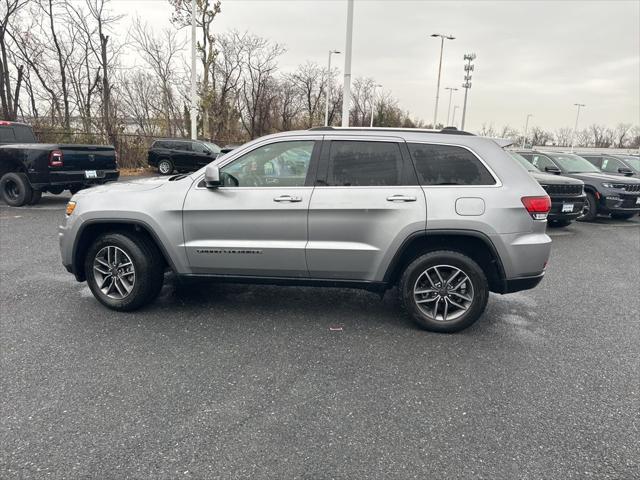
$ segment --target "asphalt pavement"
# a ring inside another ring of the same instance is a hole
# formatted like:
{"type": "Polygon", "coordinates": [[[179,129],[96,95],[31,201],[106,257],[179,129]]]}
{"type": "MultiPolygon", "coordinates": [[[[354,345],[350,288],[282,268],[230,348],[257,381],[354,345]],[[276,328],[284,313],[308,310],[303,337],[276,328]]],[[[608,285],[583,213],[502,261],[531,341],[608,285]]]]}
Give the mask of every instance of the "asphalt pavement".
{"type": "Polygon", "coordinates": [[[468,330],[452,335],[429,333],[416,328],[401,312],[394,290],[381,299],[375,294],[357,290],[210,284],[180,286],[169,276],[158,301],[143,310],[128,314],[111,312],[95,301],[85,283],[79,283],[61,266],[56,235],[67,197],[46,195],[38,206],[14,209],[0,204],[0,478],[147,478],[472,479],[632,479],[640,476],[640,222],[604,220],[550,231],[554,241],[547,276],[537,289],[504,296],[491,295],[485,316],[468,330]]]}

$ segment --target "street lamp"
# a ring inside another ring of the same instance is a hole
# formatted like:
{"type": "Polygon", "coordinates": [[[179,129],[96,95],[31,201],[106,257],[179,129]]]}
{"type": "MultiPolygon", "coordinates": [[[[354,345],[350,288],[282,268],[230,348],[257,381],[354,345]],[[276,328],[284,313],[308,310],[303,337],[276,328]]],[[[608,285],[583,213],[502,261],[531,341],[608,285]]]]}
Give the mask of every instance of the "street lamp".
{"type": "Polygon", "coordinates": [[[455,105],[453,110],[452,121],[452,126],[456,127],[455,118],[456,114],[456,110],[460,108],[460,106],[459,105],[455,105]]]}
{"type": "Polygon", "coordinates": [[[349,118],[351,98],[351,68],[352,46],[353,26],[354,4],[354,0],[347,0],[347,20],[346,31],[345,56],[343,90],[342,120],[341,123],[342,127],[349,127],[349,118]]]}
{"type": "Polygon", "coordinates": [[[455,91],[458,91],[458,88],[448,87],[446,87],[445,90],[449,90],[450,91],[448,107],[447,118],[447,126],[451,125],[450,124],[449,122],[451,109],[452,93],[455,91]]]}
{"type": "Polygon", "coordinates": [[[436,96],[435,106],[434,113],[433,128],[436,129],[438,107],[439,99],[439,93],[441,74],[442,60],[443,56],[444,40],[453,40],[456,38],[452,36],[434,33],[429,36],[441,39],[441,44],[439,64],[437,83],[436,96]]]}
{"type": "Polygon", "coordinates": [[[574,106],[577,106],[577,111],[575,123],[574,128],[572,133],[571,146],[571,151],[573,154],[574,148],[575,134],[576,134],[578,123],[579,115],[581,107],[585,107],[587,105],[583,104],[575,103],[574,106]]]}
{"type": "Polygon", "coordinates": [[[371,112],[370,127],[373,127],[374,105],[375,103],[375,95],[376,89],[380,87],[381,89],[382,85],[380,84],[375,84],[373,87],[371,105],[371,112]]]}
{"type": "Polygon", "coordinates": [[[332,78],[333,78],[331,70],[331,58],[332,54],[339,54],[342,52],[335,50],[329,50],[328,57],[328,67],[327,90],[326,98],[325,115],[325,126],[328,126],[329,111],[329,107],[332,90],[332,78]]]}
{"type": "Polygon", "coordinates": [[[522,144],[522,147],[524,150],[526,141],[528,128],[529,118],[533,116],[533,114],[527,114],[524,132],[522,144]]]}
{"type": "Polygon", "coordinates": [[[471,63],[476,57],[475,53],[464,54],[463,59],[468,62],[464,66],[465,75],[464,78],[465,82],[461,86],[465,88],[465,92],[462,115],[461,126],[461,130],[464,130],[465,126],[467,101],[468,92],[472,85],[471,81],[472,77],[471,73],[474,69],[474,65],[471,63]]]}

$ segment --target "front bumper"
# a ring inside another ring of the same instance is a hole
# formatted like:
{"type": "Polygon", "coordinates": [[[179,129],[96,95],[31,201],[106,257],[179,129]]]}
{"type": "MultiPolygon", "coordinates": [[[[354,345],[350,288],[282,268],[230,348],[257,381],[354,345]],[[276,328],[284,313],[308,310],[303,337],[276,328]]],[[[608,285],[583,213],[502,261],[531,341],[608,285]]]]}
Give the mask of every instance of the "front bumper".
{"type": "Polygon", "coordinates": [[[608,192],[605,194],[601,194],[598,205],[598,212],[606,214],[609,213],[640,213],[640,197],[640,193],[634,193],[618,192],[612,193],[608,192]]]}
{"type": "Polygon", "coordinates": [[[579,196],[551,196],[552,205],[548,216],[548,220],[570,220],[578,218],[582,214],[582,210],[586,199],[586,195],[581,195],[579,196]],[[571,205],[571,209],[569,212],[565,207],[571,205]]]}

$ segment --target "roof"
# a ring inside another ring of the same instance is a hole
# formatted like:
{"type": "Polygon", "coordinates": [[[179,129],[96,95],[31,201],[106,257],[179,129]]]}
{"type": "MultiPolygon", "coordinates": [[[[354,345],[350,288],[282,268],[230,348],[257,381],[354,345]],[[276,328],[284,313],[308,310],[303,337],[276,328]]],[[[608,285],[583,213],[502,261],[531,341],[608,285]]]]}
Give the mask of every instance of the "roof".
{"type": "Polygon", "coordinates": [[[387,133],[392,132],[430,133],[437,134],[470,135],[475,135],[469,132],[460,130],[454,127],[446,127],[440,130],[432,129],[407,128],[385,127],[342,127],[325,126],[321,127],[314,127],[309,129],[309,131],[353,131],[372,132],[379,131],[387,133]]]}

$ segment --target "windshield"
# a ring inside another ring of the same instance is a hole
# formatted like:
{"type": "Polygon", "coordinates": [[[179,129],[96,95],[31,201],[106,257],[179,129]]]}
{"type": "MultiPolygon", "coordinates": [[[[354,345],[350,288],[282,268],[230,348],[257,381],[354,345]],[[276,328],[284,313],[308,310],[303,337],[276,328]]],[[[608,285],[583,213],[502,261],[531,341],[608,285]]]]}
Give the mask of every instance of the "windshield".
{"type": "Polygon", "coordinates": [[[217,154],[220,153],[221,149],[219,146],[213,143],[207,142],[202,142],[205,146],[211,150],[212,152],[217,154]]]}
{"type": "Polygon", "coordinates": [[[541,171],[533,165],[527,160],[524,157],[517,153],[513,152],[507,152],[525,168],[529,171],[534,172],[541,171]]]}
{"type": "Polygon", "coordinates": [[[562,169],[568,173],[601,172],[598,168],[591,164],[588,160],[573,154],[552,154],[554,155],[549,155],[562,169]]]}

